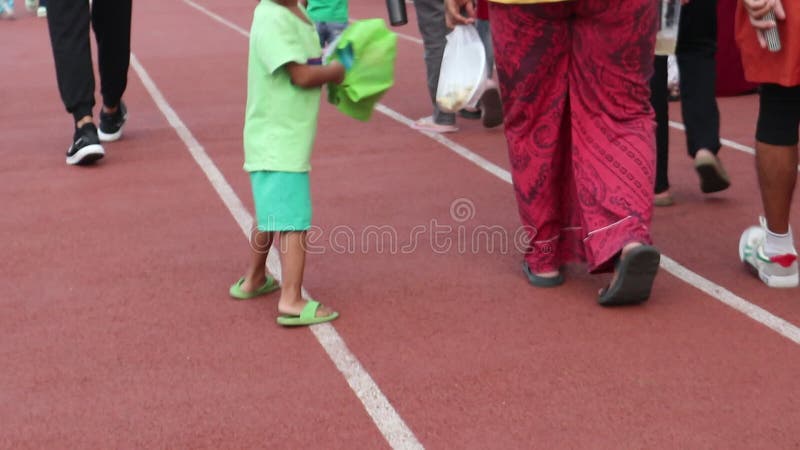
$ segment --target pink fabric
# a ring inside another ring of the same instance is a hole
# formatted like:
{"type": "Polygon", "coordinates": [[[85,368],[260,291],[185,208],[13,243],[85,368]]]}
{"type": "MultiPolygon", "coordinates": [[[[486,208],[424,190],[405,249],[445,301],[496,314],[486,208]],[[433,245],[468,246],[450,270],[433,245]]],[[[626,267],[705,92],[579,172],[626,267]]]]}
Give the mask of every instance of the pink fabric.
{"type": "Polygon", "coordinates": [[[649,228],[652,214],[655,159],[655,122],[649,99],[649,79],[652,73],[656,22],[655,2],[651,0],[576,0],[564,3],[531,5],[490,3],[491,22],[497,66],[505,114],[505,131],[519,213],[532,241],[526,259],[532,271],[538,273],[556,270],[569,260],[586,260],[592,272],[608,271],[621,248],[630,241],[651,243],[649,228]]]}

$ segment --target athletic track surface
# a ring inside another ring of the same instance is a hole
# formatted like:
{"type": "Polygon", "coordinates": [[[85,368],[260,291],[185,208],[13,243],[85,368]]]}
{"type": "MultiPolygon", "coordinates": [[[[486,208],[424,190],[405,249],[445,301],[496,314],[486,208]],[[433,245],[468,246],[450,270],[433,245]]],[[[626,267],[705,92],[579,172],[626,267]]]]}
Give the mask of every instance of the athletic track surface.
{"type": "MultiPolygon", "coordinates": [[[[369,123],[356,122],[324,104],[313,162],[312,185],[318,233],[305,277],[308,294],[340,310],[339,321],[310,329],[284,329],[275,324],[277,294],[246,303],[229,300],[226,289],[245,271],[252,206],[248,177],[241,169],[248,31],[254,3],[217,0],[139,0],[135,4],[130,78],[125,98],[130,112],[124,139],[106,146],[107,157],[93,168],[66,167],[63,155],[70,138],[70,124],[59,100],[45,22],[23,12],[17,21],[0,23],[4,45],[0,47],[2,144],[0,148],[0,448],[538,449],[567,448],[800,448],[800,290],[769,290],[742,268],[737,255],[738,236],[761,212],[751,149],[758,103],[754,96],[721,99],[723,157],[734,186],[719,195],[703,196],[684,146],[678,105],[673,104],[671,179],[678,205],[656,211],[652,232],[664,256],[651,301],[641,307],[604,309],[595,303],[596,292],[607,280],[572,266],[565,286],[544,291],[530,287],[521,273],[519,251],[470,239],[489,228],[512,237],[519,224],[501,129],[485,130],[476,122],[460,120],[461,132],[441,138],[411,130],[410,122],[429,113],[420,41],[412,5],[409,25],[399,28],[397,82],[369,123]]],[[[351,0],[352,18],[386,17],[383,1],[351,0]]]]}

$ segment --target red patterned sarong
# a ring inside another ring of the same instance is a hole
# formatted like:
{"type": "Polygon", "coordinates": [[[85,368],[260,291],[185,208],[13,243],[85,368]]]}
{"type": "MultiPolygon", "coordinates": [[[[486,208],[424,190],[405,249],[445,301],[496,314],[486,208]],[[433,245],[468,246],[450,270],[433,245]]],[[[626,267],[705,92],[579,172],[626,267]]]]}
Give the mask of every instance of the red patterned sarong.
{"type": "Polygon", "coordinates": [[[558,270],[561,265],[572,260],[586,260],[592,273],[610,270],[612,261],[625,244],[633,241],[651,243],[649,228],[652,215],[655,157],[655,122],[649,99],[649,79],[652,74],[657,13],[655,0],[576,0],[549,4],[491,4],[491,26],[505,117],[505,130],[512,170],[512,177],[523,225],[530,230],[531,245],[525,257],[534,274],[558,270]]]}

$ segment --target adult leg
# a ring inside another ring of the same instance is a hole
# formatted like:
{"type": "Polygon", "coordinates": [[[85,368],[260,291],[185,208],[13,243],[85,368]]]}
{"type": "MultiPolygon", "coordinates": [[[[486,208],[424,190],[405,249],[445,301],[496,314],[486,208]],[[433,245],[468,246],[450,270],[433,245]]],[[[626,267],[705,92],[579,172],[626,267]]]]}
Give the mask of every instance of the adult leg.
{"type": "Polygon", "coordinates": [[[763,85],[761,89],[759,122],[757,128],[756,163],[764,210],[769,230],[778,234],[788,234],[791,204],[797,179],[798,153],[798,121],[800,121],[800,86],[789,88],[776,85],[763,85]]]}
{"type": "Polygon", "coordinates": [[[484,47],[486,55],[487,75],[487,81],[486,88],[479,102],[480,110],[480,115],[484,127],[491,128],[498,126],[503,123],[503,119],[501,99],[498,88],[493,78],[495,60],[489,20],[476,20],[476,27],[484,47]]]}
{"type": "Polygon", "coordinates": [[[665,206],[672,203],[669,194],[668,166],[669,148],[668,107],[667,76],[668,56],[656,56],[654,64],[655,70],[650,82],[650,102],[655,112],[656,126],[656,151],[657,157],[656,161],[655,202],[656,206],[665,206]]]}
{"type": "Polygon", "coordinates": [[[715,94],[716,74],[716,65],[715,58],[717,43],[717,0],[693,0],[682,7],[676,55],[680,72],[681,107],[686,129],[688,154],[693,158],[699,149],[707,149],[716,155],[721,146],[719,136],[720,118],[715,94]]]}
{"type": "Polygon", "coordinates": [[[76,124],[82,121],[91,121],[92,109],[95,103],[94,96],[95,87],[89,36],[90,28],[90,13],[88,1],[82,0],[52,0],[48,5],[47,21],[55,63],[57,81],[60,95],[67,111],[72,114],[76,124]]]}
{"type": "Polygon", "coordinates": [[[717,46],[717,0],[695,0],[683,6],[679,26],[679,35],[676,52],[680,73],[680,91],[682,112],[686,128],[688,154],[695,160],[697,170],[701,178],[701,190],[707,193],[720,191],[728,188],[730,184],[727,174],[716,156],[721,147],[719,134],[720,122],[718,106],[716,100],[716,63],[715,58],[717,46]]]}
{"type": "Polygon", "coordinates": [[[792,199],[797,179],[798,151],[797,145],[773,145],[758,141],[756,141],[756,161],[758,176],[765,216],[770,231],[779,234],[785,234],[789,232],[789,223],[792,199]]]}
{"type": "Polygon", "coordinates": [[[572,6],[564,4],[542,5],[510,5],[491,3],[491,26],[505,119],[505,131],[511,165],[512,180],[523,226],[527,229],[530,245],[524,259],[531,274],[546,277],[556,277],[562,263],[559,250],[562,228],[569,225],[562,224],[562,205],[566,200],[571,180],[565,176],[564,164],[569,148],[569,133],[563,131],[568,125],[566,117],[567,82],[566,73],[570,63],[568,49],[571,38],[566,18],[572,6]]]}
{"type": "Polygon", "coordinates": [[[585,235],[584,243],[590,270],[596,272],[609,270],[618,256],[634,246],[651,243],[650,224],[652,215],[655,160],[655,134],[652,108],[649,102],[649,82],[652,75],[656,20],[656,4],[650,0],[628,0],[608,6],[606,1],[588,0],[579,4],[573,30],[572,60],[569,70],[569,78],[574,170],[579,196],[579,208],[585,235]],[[639,17],[635,22],[629,17],[639,17]]]}
{"type": "Polygon", "coordinates": [[[792,88],[769,84],[761,86],[759,116],[756,135],[756,164],[764,211],[760,226],[747,228],[739,240],[739,258],[757,272],[761,280],[770,287],[796,287],[799,283],[797,254],[789,222],[792,199],[797,180],[798,147],[800,120],[800,85],[792,88]]]}
{"type": "Polygon", "coordinates": [[[476,22],[476,27],[484,47],[486,55],[487,75],[490,79],[493,76],[495,60],[491,34],[490,21],[478,19],[476,22]]]}
{"type": "Polygon", "coordinates": [[[423,39],[424,51],[424,58],[426,66],[427,84],[429,94],[433,107],[433,120],[436,124],[445,125],[455,125],[455,114],[440,111],[436,103],[436,94],[443,55],[446,43],[446,36],[449,31],[445,23],[444,6],[442,0],[414,0],[417,16],[418,26],[423,39]]]}
{"type": "Polygon", "coordinates": [[[98,68],[100,76],[103,105],[108,112],[114,112],[119,104],[126,88],[130,57],[130,44],[132,7],[131,0],[93,0],[92,7],[92,25],[94,29],[98,48],[98,68]]]}

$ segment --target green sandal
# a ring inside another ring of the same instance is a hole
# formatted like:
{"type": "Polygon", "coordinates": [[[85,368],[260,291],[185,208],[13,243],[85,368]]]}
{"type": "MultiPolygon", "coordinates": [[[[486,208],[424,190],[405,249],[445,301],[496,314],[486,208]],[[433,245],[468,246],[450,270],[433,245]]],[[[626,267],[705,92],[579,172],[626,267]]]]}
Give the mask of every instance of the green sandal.
{"type": "Polygon", "coordinates": [[[277,318],[277,323],[284,326],[303,326],[316,324],[335,320],[339,315],[336,311],[326,316],[317,317],[316,313],[320,305],[319,302],[309,299],[301,312],[299,316],[295,315],[282,315],[277,318]]]}
{"type": "Polygon", "coordinates": [[[255,291],[251,292],[245,292],[241,290],[241,286],[245,280],[244,276],[230,287],[229,292],[230,296],[235,299],[240,300],[250,299],[267,294],[279,289],[280,286],[273,277],[268,275],[264,284],[255,291]]]}

